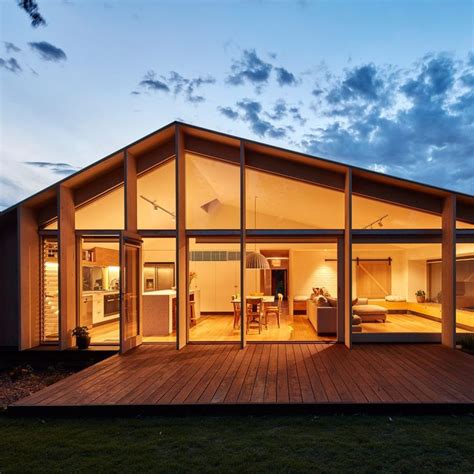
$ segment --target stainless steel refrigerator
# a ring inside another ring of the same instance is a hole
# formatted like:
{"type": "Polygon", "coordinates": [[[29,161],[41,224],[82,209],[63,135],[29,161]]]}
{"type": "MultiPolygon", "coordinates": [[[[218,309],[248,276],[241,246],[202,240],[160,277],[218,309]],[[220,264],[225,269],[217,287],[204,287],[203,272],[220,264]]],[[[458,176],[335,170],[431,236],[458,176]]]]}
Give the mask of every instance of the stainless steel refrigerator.
{"type": "Polygon", "coordinates": [[[175,286],[175,264],[170,262],[148,262],[144,264],[144,290],[145,292],[169,289],[175,286]]]}

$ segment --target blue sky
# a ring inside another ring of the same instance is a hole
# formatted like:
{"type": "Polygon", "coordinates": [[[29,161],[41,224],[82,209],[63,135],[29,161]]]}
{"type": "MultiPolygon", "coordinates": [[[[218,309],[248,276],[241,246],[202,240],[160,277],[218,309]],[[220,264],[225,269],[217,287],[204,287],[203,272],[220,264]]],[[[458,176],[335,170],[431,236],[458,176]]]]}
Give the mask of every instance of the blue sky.
{"type": "Polygon", "coordinates": [[[13,0],[0,2],[1,27],[0,60],[0,210],[175,119],[241,136],[468,193],[474,194],[474,3],[470,1],[317,1],[281,2],[251,1],[189,2],[37,0],[40,12],[48,24],[33,29],[28,16],[13,0]]]}

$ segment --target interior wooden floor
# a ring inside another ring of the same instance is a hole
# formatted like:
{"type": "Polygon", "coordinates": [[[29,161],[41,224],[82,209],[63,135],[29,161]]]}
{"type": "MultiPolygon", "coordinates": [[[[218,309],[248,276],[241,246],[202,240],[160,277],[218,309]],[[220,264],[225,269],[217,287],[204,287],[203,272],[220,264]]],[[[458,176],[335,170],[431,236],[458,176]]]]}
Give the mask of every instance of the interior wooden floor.
{"type": "Polygon", "coordinates": [[[462,404],[470,406],[474,403],[474,357],[439,345],[427,344],[400,345],[394,344],[369,344],[357,345],[350,351],[341,344],[309,344],[254,344],[242,349],[235,345],[224,344],[204,345],[189,345],[179,351],[169,345],[143,345],[122,356],[115,355],[13,404],[12,413],[21,413],[21,408],[67,407],[67,413],[72,415],[71,406],[118,407],[134,405],[148,406],[157,405],[182,405],[291,404],[462,404]]]}
{"type": "MultiPolygon", "coordinates": [[[[441,322],[429,319],[428,318],[412,314],[388,314],[385,323],[380,322],[362,323],[362,333],[401,333],[405,332],[410,333],[441,333],[441,322]]],[[[456,331],[460,333],[466,333],[467,331],[461,328],[457,328],[456,331]]]]}
{"type": "MultiPolygon", "coordinates": [[[[309,321],[304,315],[293,316],[289,315],[283,315],[279,329],[274,317],[270,316],[267,329],[263,328],[260,335],[257,329],[251,329],[247,334],[247,341],[283,342],[287,341],[300,342],[309,341],[314,342],[335,340],[335,336],[327,335],[318,335],[309,321]]],[[[389,314],[385,322],[362,323],[362,333],[441,333],[441,327],[440,322],[416,315],[410,314],[389,314]]],[[[190,341],[201,342],[224,342],[240,340],[240,328],[233,329],[233,316],[227,315],[213,315],[211,316],[201,316],[196,326],[190,328],[189,335],[190,341]]],[[[90,331],[92,343],[119,343],[119,325],[118,320],[110,323],[94,327],[90,331]]],[[[168,336],[150,337],[143,337],[144,342],[175,342],[177,336],[173,333],[168,336]]],[[[467,333],[465,329],[457,328],[457,333],[467,333]]]]}

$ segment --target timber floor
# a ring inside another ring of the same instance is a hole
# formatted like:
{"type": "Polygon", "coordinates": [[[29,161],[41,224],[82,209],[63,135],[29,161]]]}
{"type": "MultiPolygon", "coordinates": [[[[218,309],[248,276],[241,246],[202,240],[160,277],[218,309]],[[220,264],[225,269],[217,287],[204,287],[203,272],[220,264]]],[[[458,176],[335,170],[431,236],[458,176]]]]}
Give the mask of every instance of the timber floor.
{"type": "Polygon", "coordinates": [[[200,406],[211,412],[213,407],[229,405],[235,407],[252,406],[263,413],[265,405],[327,406],[350,405],[354,406],[431,405],[447,406],[462,405],[471,410],[474,405],[474,356],[433,344],[371,344],[357,345],[350,351],[340,344],[317,344],[250,344],[243,350],[234,344],[189,345],[180,351],[169,345],[143,345],[124,355],[113,356],[13,404],[9,409],[14,414],[40,414],[53,408],[66,410],[67,414],[73,414],[75,407],[96,407],[100,414],[107,413],[107,406],[125,410],[129,407],[160,407],[164,409],[187,409],[200,406]]]}

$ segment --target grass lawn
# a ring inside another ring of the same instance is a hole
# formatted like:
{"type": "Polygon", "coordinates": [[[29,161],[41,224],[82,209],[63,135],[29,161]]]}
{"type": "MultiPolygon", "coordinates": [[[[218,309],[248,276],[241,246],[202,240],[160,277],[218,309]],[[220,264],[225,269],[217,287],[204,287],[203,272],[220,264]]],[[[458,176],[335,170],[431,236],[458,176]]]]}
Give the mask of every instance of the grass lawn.
{"type": "Polygon", "coordinates": [[[233,472],[278,471],[337,472],[343,471],[370,472],[460,472],[472,473],[474,469],[474,416],[402,417],[348,415],[342,416],[273,417],[199,417],[177,418],[158,417],[127,419],[98,418],[94,419],[11,419],[0,415],[0,472],[141,472],[173,472],[196,471],[233,472]]]}

